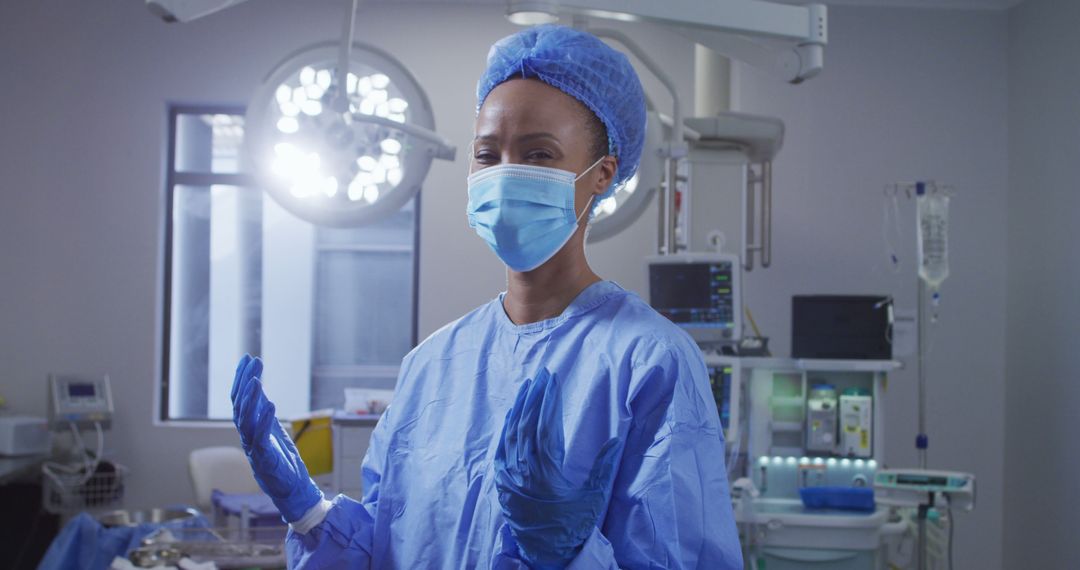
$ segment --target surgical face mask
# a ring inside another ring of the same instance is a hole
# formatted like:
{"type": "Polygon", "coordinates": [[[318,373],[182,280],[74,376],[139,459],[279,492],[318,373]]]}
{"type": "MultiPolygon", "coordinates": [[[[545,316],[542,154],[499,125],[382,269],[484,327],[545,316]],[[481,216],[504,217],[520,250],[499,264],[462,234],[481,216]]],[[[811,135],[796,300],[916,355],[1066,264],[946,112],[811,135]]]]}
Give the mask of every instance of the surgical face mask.
{"type": "Polygon", "coordinates": [[[483,169],[468,176],[468,204],[467,211],[469,224],[507,266],[514,271],[525,272],[535,269],[550,259],[567,243],[591,205],[592,196],[580,216],[575,213],[575,182],[601,162],[602,157],[579,175],[555,168],[517,164],[501,164],[483,169]]]}

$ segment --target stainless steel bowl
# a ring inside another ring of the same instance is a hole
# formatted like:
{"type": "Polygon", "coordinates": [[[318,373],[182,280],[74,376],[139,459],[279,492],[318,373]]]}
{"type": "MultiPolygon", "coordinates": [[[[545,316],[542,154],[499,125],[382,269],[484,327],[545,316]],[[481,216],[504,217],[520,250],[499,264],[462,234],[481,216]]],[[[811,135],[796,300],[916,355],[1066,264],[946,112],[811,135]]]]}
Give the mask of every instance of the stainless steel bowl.
{"type": "Polygon", "coordinates": [[[184,509],[169,509],[155,508],[143,510],[117,510],[98,515],[97,519],[103,526],[110,527],[136,526],[143,523],[161,523],[193,518],[199,515],[198,511],[190,508],[184,509]]]}

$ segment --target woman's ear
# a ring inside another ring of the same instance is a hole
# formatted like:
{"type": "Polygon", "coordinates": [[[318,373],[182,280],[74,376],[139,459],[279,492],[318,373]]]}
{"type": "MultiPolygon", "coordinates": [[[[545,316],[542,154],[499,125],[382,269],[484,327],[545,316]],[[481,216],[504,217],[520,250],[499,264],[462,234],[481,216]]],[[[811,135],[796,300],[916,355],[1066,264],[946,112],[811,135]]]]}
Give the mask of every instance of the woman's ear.
{"type": "Polygon", "coordinates": [[[604,193],[611,185],[616,176],[618,164],[616,157],[609,155],[603,158],[597,166],[597,170],[599,174],[596,180],[596,184],[593,190],[593,194],[598,196],[604,193]]]}

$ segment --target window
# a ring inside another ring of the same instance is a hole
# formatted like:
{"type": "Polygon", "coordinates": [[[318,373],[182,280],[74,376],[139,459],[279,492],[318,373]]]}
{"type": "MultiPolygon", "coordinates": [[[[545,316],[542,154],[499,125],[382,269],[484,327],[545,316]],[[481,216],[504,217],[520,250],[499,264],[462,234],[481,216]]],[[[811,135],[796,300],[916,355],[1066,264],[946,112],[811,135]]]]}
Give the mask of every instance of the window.
{"type": "Polygon", "coordinates": [[[402,357],[416,344],[418,198],[377,224],[347,229],[316,227],[286,212],[257,188],[242,167],[244,109],[233,107],[173,107],[169,113],[169,152],[166,184],[163,349],[160,417],[169,420],[215,420],[232,418],[228,394],[239,357],[246,352],[264,357],[264,384],[281,417],[299,416],[315,409],[343,407],[345,388],[393,388],[402,357]]]}

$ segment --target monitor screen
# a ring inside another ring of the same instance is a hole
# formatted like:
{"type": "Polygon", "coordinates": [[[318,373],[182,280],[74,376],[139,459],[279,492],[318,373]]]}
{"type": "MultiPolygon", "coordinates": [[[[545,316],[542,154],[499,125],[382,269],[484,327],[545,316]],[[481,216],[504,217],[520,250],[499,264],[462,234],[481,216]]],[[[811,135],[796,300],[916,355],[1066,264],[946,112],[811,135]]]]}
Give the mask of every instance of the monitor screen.
{"type": "Polygon", "coordinates": [[[655,309],[675,323],[688,328],[735,328],[735,306],[733,292],[733,263],[726,261],[675,263],[654,263],[649,266],[650,302],[655,309]]]}
{"type": "Polygon", "coordinates": [[[730,411],[731,389],[733,370],[732,366],[727,365],[709,367],[710,384],[723,429],[728,430],[730,423],[731,409],[730,411]]]}
{"type": "Polygon", "coordinates": [[[920,474],[899,474],[896,479],[897,484],[912,486],[935,486],[942,487],[947,486],[949,482],[947,477],[941,476],[926,475],[920,474]]]}
{"type": "Polygon", "coordinates": [[[69,398],[95,397],[96,392],[95,385],[91,383],[72,383],[68,385],[68,394],[69,398]]]}

